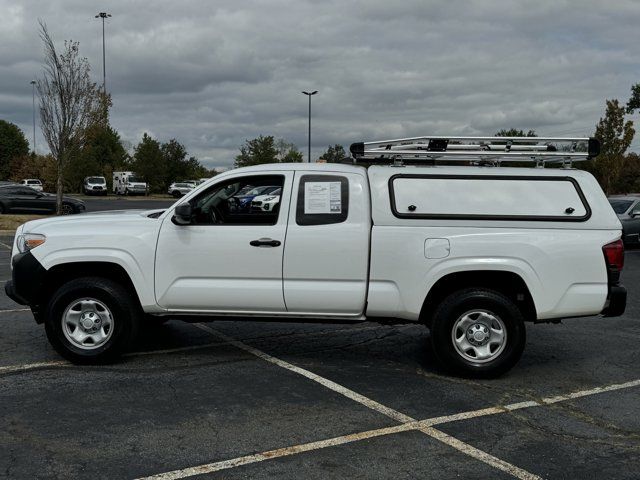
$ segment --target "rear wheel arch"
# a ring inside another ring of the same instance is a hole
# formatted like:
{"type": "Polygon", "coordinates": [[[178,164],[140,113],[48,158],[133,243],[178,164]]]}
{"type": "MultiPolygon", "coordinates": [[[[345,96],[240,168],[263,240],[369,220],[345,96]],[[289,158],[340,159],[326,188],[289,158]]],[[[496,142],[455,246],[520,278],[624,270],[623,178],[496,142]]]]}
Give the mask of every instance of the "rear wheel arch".
{"type": "Polygon", "coordinates": [[[474,270],[451,273],[440,278],[430,289],[424,301],[420,314],[420,320],[429,327],[433,319],[433,313],[447,296],[454,292],[468,288],[475,288],[490,289],[502,293],[514,302],[521,311],[526,321],[535,321],[537,317],[535,305],[529,289],[523,278],[514,272],[497,270],[474,270]]]}

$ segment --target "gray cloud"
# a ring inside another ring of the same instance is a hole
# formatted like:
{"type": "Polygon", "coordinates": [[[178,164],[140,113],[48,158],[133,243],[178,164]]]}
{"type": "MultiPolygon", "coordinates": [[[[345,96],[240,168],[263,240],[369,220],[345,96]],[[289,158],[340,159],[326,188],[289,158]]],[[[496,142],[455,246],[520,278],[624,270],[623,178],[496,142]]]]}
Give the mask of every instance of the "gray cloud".
{"type": "MultiPolygon", "coordinates": [[[[590,135],[603,111],[605,98],[627,99],[632,84],[640,81],[636,56],[640,3],[625,0],[572,2],[451,1],[444,2],[367,0],[355,1],[198,1],[137,3],[121,0],[104,7],[114,16],[107,23],[107,85],[114,98],[112,121],[124,139],[135,145],[146,130],[164,141],[174,137],[210,166],[230,165],[242,141],[266,133],[291,140],[306,152],[307,100],[300,92],[307,89],[320,90],[313,100],[312,154],[317,157],[329,144],[423,134],[491,134],[504,127],[532,128],[543,134],[590,135]]],[[[94,4],[78,0],[32,1],[17,6],[11,0],[0,0],[0,117],[15,122],[30,133],[31,99],[30,79],[41,71],[42,50],[37,31],[37,17],[46,21],[56,41],[72,38],[81,42],[81,52],[91,60],[96,81],[101,82],[101,31],[94,4]]]]}

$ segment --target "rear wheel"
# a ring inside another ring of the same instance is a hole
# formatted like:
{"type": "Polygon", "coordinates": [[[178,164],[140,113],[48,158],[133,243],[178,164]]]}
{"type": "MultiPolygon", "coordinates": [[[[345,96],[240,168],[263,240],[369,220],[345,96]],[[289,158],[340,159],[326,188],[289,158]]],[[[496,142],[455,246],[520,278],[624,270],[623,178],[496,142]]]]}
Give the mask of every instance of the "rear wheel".
{"type": "Polygon", "coordinates": [[[175,198],[177,198],[181,197],[181,193],[179,191],[175,190],[172,192],[172,196],[175,198]]]}
{"type": "Polygon", "coordinates": [[[129,347],[136,335],[141,316],[140,307],[124,287],[109,279],[94,277],[85,277],[72,280],[62,286],[52,295],[45,312],[45,328],[48,339],[57,352],[65,358],[76,364],[99,364],[111,362],[129,347]]]}
{"type": "Polygon", "coordinates": [[[523,315],[513,301],[498,291],[478,288],[470,288],[455,292],[445,298],[435,310],[431,327],[431,342],[436,357],[444,368],[454,373],[466,376],[487,378],[499,376],[513,367],[522,355],[526,339],[526,333],[523,315]]]}

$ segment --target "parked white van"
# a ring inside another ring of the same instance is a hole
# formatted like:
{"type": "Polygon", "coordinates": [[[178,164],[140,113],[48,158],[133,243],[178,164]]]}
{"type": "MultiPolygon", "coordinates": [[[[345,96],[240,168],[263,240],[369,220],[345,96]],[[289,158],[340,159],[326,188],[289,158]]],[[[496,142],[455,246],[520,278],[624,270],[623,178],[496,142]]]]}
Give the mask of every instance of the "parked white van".
{"type": "Polygon", "coordinates": [[[121,195],[146,195],[148,192],[148,187],[147,183],[133,172],[129,171],[117,171],[113,173],[113,193],[121,195]]]}

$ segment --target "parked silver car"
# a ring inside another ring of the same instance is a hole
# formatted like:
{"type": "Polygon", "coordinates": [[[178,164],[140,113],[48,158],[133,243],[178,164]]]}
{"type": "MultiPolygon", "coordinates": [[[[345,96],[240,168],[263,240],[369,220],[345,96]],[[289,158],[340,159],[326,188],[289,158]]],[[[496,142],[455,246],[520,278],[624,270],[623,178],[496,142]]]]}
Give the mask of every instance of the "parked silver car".
{"type": "Polygon", "coordinates": [[[182,182],[173,183],[169,186],[168,193],[174,197],[177,198],[191,192],[195,187],[194,183],[182,182]]]}
{"type": "Polygon", "coordinates": [[[609,197],[609,202],[620,220],[623,228],[623,241],[626,246],[635,246],[640,245],[640,196],[630,195],[628,196],[615,196],[609,197]]]}

